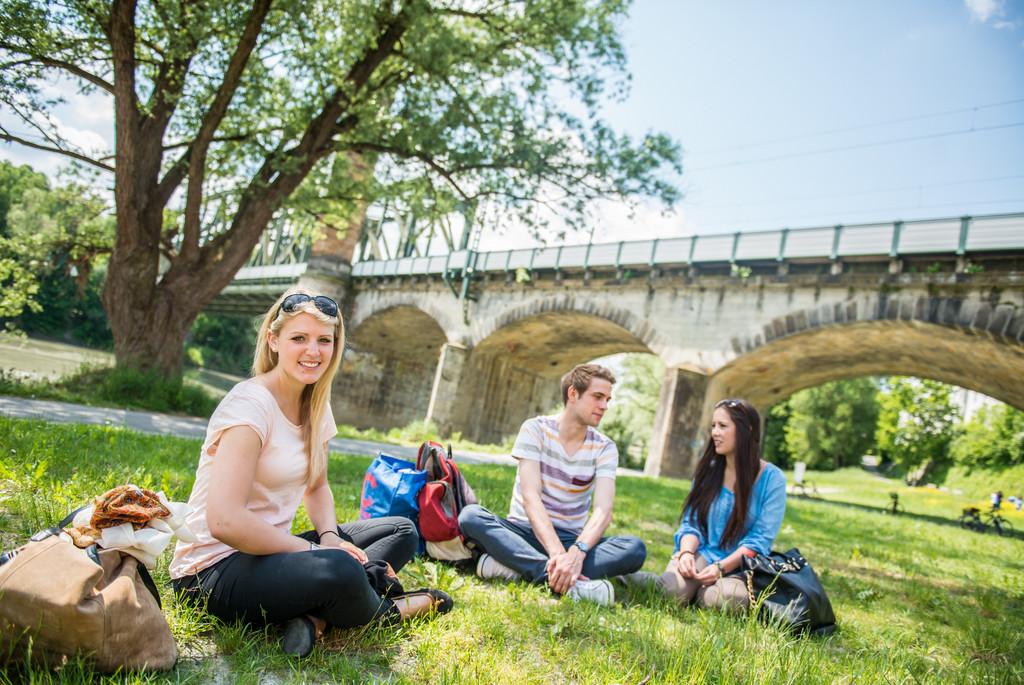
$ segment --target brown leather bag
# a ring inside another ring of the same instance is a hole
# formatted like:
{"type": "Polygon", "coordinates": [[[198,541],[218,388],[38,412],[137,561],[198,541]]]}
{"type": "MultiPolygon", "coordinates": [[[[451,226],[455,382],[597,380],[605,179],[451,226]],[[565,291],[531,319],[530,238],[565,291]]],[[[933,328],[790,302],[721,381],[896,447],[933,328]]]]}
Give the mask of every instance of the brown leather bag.
{"type": "Polygon", "coordinates": [[[133,557],[114,550],[103,550],[96,547],[81,549],[54,534],[52,530],[40,533],[15,553],[12,559],[0,567],[0,660],[20,661],[29,653],[35,662],[56,667],[73,655],[81,654],[90,659],[98,670],[108,672],[121,668],[163,670],[173,666],[177,657],[177,649],[166,620],[162,613],[156,588],[146,569],[133,557]]]}

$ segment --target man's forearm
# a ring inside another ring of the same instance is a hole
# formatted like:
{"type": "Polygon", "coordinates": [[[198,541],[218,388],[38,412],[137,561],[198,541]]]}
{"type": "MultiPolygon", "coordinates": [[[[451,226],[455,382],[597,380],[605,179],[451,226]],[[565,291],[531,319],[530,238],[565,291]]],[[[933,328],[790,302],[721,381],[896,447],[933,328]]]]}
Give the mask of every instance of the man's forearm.
{"type": "Polygon", "coordinates": [[[524,498],[524,507],[533,532],[550,557],[563,553],[565,550],[541,501],[528,498],[524,498]]]}
{"type": "Polygon", "coordinates": [[[584,542],[589,548],[593,548],[601,539],[612,520],[612,515],[611,511],[595,508],[586,523],[578,538],[584,542]]]}

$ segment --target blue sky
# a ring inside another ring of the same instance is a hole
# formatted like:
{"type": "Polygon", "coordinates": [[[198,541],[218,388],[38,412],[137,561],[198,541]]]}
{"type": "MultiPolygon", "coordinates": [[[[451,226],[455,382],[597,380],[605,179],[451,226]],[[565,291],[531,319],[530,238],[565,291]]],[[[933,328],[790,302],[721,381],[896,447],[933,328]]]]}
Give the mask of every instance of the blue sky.
{"type": "MultiPolygon", "coordinates": [[[[622,24],[633,81],[628,99],[608,106],[605,115],[616,127],[638,134],[654,129],[670,133],[684,148],[683,202],[668,216],[646,204],[632,217],[617,203],[602,206],[594,240],[658,237],[699,233],[1024,211],[1024,0],[788,0],[754,1],[636,0],[630,18],[622,24]]],[[[59,114],[63,127],[89,147],[100,147],[112,137],[110,105],[72,94],[59,114]]],[[[60,159],[2,144],[0,156],[54,173],[60,159]]],[[[484,250],[533,245],[528,234],[484,234],[484,250]]]]}
{"type": "MultiPolygon", "coordinates": [[[[669,131],[684,147],[683,201],[676,216],[664,220],[648,216],[649,227],[636,226],[640,233],[664,235],[1005,212],[1024,209],[1024,3],[989,0],[870,0],[701,2],[685,0],[639,0],[624,28],[633,79],[631,97],[607,111],[612,123],[638,133],[648,129],[669,131]]],[[[619,231],[609,225],[603,231],[614,238],[619,231]]]]}

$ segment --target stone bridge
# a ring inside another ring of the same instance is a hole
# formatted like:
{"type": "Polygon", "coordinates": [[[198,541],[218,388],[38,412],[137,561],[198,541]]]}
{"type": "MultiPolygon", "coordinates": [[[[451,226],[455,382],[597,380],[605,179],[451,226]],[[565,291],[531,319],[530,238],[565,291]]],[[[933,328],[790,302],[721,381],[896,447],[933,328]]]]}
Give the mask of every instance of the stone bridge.
{"type": "Polygon", "coordinates": [[[704,441],[713,403],[725,397],[745,397],[761,410],[799,390],[833,380],[869,375],[911,375],[968,387],[1024,409],[1024,214],[995,217],[771,232],[492,253],[474,253],[357,264],[344,282],[308,273],[302,278],[318,289],[342,288],[347,296],[348,351],[333,397],[338,422],[386,428],[425,418],[475,441],[496,441],[515,433],[525,418],[560,406],[558,378],[573,365],[616,352],[642,352],[658,355],[667,367],[646,472],[687,477],[704,441]]]}

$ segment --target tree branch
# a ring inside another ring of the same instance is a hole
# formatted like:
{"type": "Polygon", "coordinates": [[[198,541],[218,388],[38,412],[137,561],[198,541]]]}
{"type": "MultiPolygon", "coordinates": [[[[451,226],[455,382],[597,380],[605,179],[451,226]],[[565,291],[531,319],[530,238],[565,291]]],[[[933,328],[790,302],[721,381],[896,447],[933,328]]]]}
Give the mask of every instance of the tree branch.
{"type": "Polygon", "coordinates": [[[254,0],[253,7],[221,83],[195,137],[189,153],[189,181],[184,214],[184,233],[181,254],[183,258],[188,259],[196,255],[198,250],[201,220],[200,212],[202,203],[203,184],[207,154],[215,133],[224,118],[229,104],[238,88],[243,72],[254,49],[271,4],[271,0],[254,0]]]}
{"type": "Polygon", "coordinates": [[[40,54],[33,50],[31,46],[18,45],[5,41],[0,41],[0,49],[16,54],[26,55],[26,59],[3,66],[14,66],[20,64],[31,64],[35,63],[44,66],[63,70],[88,82],[112,94],[113,86],[110,82],[73,63],[40,54]]]}
{"type": "MultiPolygon", "coordinates": [[[[282,202],[308,174],[315,164],[333,149],[333,137],[339,133],[352,130],[359,121],[355,115],[343,116],[343,102],[351,102],[350,98],[343,87],[338,87],[325,103],[319,114],[310,121],[297,145],[283,153],[285,163],[280,165],[274,153],[268,156],[243,193],[236,213],[228,230],[218,235],[203,246],[200,261],[211,259],[226,262],[231,266],[243,264],[251,248],[250,238],[259,235],[282,202]],[[213,257],[223,251],[223,257],[213,257]]],[[[399,13],[381,20],[378,38],[349,70],[345,80],[350,87],[348,93],[355,94],[365,87],[381,63],[394,52],[395,46],[409,26],[406,6],[399,13]]]]}
{"type": "Polygon", "coordinates": [[[56,147],[45,146],[10,134],[0,129],[0,139],[15,143],[31,148],[47,152],[54,153],[69,157],[89,164],[106,171],[110,172],[114,172],[114,167],[108,165],[77,152],[56,147]]]}
{"type": "Polygon", "coordinates": [[[366,151],[392,155],[406,159],[415,159],[421,161],[444,178],[449,185],[465,200],[469,201],[470,197],[455,180],[454,173],[440,164],[431,156],[421,152],[398,149],[380,143],[360,142],[348,146],[352,150],[358,152],[366,151]]]}

